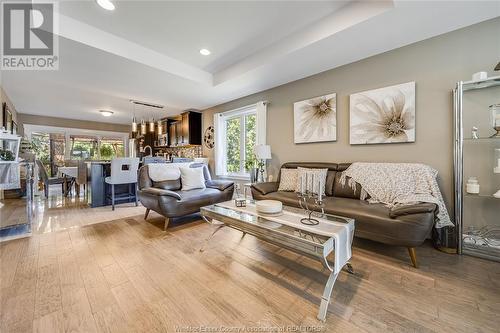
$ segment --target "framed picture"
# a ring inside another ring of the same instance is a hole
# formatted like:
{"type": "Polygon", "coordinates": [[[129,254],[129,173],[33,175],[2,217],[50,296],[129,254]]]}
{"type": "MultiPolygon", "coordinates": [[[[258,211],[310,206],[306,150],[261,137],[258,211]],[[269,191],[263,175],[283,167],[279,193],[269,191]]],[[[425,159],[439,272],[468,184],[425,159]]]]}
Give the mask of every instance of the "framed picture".
{"type": "Polygon", "coordinates": [[[365,144],[398,143],[415,142],[415,81],[358,93],[350,95],[350,144],[365,144]]]}
{"type": "Polygon", "coordinates": [[[5,125],[6,119],[6,110],[7,106],[5,102],[3,102],[2,105],[2,115],[1,122],[0,126],[5,128],[7,126],[5,125]]]}
{"type": "Polygon", "coordinates": [[[308,143],[317,142],[336,141],[337,128],[336,127],[336,93],[325,95],[301,101],[294,103],[294,143],[308,143]]]}
{"type": "Polygon", "coordinates": [[[8,133],[12,133],[12,125],[13,119],[12,114],[8,107],[6,103],[5,102],[2,104],[3,116],[3,126],[7,131],[8,133]]]}

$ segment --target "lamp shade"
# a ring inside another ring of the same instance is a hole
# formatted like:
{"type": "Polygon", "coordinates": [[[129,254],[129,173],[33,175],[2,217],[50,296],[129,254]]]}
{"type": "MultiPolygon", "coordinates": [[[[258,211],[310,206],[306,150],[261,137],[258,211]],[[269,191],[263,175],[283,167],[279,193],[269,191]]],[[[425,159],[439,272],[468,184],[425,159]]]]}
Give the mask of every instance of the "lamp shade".
{"type": "Polygon", "coordinates": [[[266,160],[271,159],[271,147],[268,145],[256,145],[254,149],[255,154],[257,158],[257,159],[266,160]]]}

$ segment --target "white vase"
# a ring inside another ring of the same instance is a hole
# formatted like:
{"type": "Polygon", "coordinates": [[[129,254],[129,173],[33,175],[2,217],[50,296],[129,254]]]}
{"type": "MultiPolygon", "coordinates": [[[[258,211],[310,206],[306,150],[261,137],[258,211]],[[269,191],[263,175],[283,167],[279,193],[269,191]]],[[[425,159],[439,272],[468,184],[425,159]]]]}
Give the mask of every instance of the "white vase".
{"type": "Polygon", "coordinates": [[[478,181],[476,177],[470,177],[467,182],[466,187],[466,192],[470,194],[479,194],[480,190],[480,186],[478,181]]]}

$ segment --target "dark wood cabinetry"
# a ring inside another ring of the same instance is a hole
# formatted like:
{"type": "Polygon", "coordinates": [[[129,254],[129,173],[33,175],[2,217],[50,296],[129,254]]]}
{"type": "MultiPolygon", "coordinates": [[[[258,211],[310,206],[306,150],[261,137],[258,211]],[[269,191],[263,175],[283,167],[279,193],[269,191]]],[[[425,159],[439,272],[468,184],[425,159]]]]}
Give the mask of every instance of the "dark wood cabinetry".
{"type": "Polygon", "coordinates": [[[201,145],[202,137],[202,126],[201,121],[202,123],[201,113],[189,111],[173,119],[169,119],[168,126],[169,146],[171,147],[189,145],[201,145]]]}

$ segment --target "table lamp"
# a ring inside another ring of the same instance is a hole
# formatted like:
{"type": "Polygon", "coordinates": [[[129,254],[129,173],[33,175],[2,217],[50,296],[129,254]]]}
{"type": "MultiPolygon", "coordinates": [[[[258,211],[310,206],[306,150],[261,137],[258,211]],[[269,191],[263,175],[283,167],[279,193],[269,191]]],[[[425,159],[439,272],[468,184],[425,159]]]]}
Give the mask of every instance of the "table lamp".
{"type": "Polygon", "coordinates": [[[264,167],[266,163],[266,160],[270,160],[271,158],[271,149],[269,145],[256,145],[254,149],[254,152],[256,157],[259,161],[258,166],[259,164],[260,172],[260,176],[258,181],[264,182],[264,167]]]}

